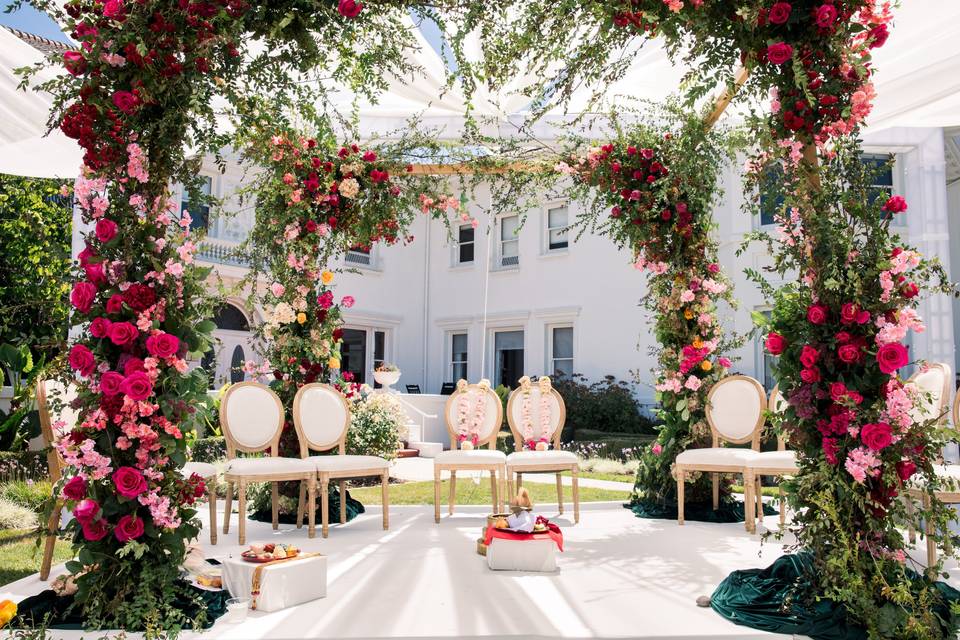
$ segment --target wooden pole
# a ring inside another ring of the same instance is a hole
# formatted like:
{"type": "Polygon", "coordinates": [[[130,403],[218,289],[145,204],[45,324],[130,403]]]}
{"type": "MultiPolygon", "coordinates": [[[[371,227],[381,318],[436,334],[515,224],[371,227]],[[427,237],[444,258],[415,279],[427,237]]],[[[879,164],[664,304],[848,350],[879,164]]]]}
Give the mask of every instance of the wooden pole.
{"type": "Polygon", "coordinates": [[[749,70],[744,67],[740,67],[736,72],[732,86],[728,86],[715,98],[714,108],[705,120],[705,127],[708,129],[712,128],[724,112],[739,90],[745,83],[749,76],[749,70]]]}

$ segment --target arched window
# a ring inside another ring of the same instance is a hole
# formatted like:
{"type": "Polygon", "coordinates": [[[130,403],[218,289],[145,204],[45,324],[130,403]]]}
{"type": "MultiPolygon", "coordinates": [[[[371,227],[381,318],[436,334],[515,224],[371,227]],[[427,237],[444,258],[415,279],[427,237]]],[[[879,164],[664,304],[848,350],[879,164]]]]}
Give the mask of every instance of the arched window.
{"type": "Polygon", "coordinates": [[[249,323],[244,313],[234,305],[229,303],[220,306],[217,310],[213,319],[216,325],[220,329],[238,331],[250,331],[249,323]]]}
{"type": "Polygon", "coordinates": [[[232,384],[242,382],[245,375],[243,371],[245,356],[242,346],[237,345],[234,350],[231,360],[230,375],[230,380],[232,384]]]}

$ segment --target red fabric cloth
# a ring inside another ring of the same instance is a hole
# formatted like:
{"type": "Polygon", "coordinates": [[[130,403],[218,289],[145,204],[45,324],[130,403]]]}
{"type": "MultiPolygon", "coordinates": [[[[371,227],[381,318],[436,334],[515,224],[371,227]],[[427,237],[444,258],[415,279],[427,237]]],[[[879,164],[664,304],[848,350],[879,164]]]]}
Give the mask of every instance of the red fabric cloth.
{"type": "Polygon", "coordinates": [[[556,524],[547,524],[548,530],[544,532],[530,533],[520,533],[498,529],[491,525],[488,527],[485,535],[484,544],[489,546],[494,538],[509,540],[537,540],[550,539],[554,541],[561,552],[563,551],[563,537],[560,529],[556,524]]]}

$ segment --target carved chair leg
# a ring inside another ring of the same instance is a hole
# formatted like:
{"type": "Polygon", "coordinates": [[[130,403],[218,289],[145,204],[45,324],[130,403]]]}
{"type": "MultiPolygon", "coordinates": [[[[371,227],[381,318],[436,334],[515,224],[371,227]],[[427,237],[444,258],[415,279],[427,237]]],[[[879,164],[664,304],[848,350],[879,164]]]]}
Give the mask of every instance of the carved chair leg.
{"type": "Polygon", "coordinates": [[[323,538],[327,538],[329,530],[329,476],[325,473],[320,473],[320,484],[319,489],[321,493],[321,512],[322,534],[323,538]]]}
{"type": "Polygon", "coordinates": [[[279,520],[279,483],[275,481],[271,483],[271,490],[272,526],[273,530],[278,530],[279,520]]]}
{"type": "Polygon", "coordinates": [[[238,510],[239,514],[238,527],[238,544],[243,545],[245,544],[246,524],[246,480],[241,479],[238,484],[238,510]]]}
{"type": "Polygon", "coordinates": [[[347,516],[346,481],[340,479],[338,489],[339,487],[340,501],[339,499],[340,507],[340,524],[346,524],[347,520],[347,516]]]}
{"type": "Polygon", "coordinates": [[[385,470],[382,475],[382,497],[383,519],[383,529],[388,531],[389,527],[389,471],[385,470]]]}
{"type": "Polygon", "coordinates": [[[495,469],[491,469],[490,474],[491,488],[493,509],[493,513],[501,513],[500,507],[498,487],[498,473],[495,469]]]}
{"type": "Polygon", "coordinates": [[[677,487],[678,522],[678,525],[684,525],[685,482],[685,472],[679,465],[676,469],[677,487]]]}
{"type": "Polygon", "coordinates": [[[562,473],[558,472],[556,475],[556,483],[558,503],[558,512],[561,516],[564,512],[562,473]]]}
{"type": "Polygon", "coordinates": [[[307,484],[303,481],[300,482],[297,513],[296,528],[302,528],[305,512],[305,499],[307,488],[307,484]]]}
{"type": "Polygon", "coordinates": [[[217,545],[217,479],[214,477],[207,480],[210,528],[210,540],[212,545],[217,545]]]}
{"type": "Polygon", "coordinates": [[[229,481],[228,480],[225,501],[225,513],[223,527],[223,532],[225,535],[229,533],[229,527],[232,511],[232,501],[234,489],[234,483],[229,481]]]}
{"type": "Polygon", "coordinates": [[[441,477],[440,469],[435,467],[434,472],[434,491],[435,523],[440,523],[440,509],[441,477]]]}
{"type": "Polygon", "coordinates": [[[309,504],[307,508],[308,514],[308,537],[312,539],[316,534],[315,528],[316,514],[316,502],[317,480],[316,474],[312,474],[306,479],[309,504]]]}
{"type": "Polygon", "coordinates": [[[715,511],[719,508],[719,473],[713,472],[715,473],[711,473],[712,487],[712,504],[715,511]]]}
{"type": "Polygon", "coordinates": [[[449,488],[448,515],[452,516],[454,513],[454,509],[456,493],[456,469],[450,471],[449,488]]]}
{"type": "Polygon", "coordinates": [[[579,522],[580,510],[578,471],[578,467],[574,466],[571,470],[572,480],[572,490],[574,509],[574,519],[576,525],[579,522]]]}

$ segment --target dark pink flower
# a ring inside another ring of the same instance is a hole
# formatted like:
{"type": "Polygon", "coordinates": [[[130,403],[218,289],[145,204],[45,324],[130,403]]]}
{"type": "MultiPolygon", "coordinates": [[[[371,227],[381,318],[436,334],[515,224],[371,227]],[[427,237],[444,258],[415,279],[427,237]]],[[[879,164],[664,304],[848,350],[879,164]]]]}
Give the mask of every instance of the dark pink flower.
{"type": "Polygon", "coordinates": [[[63,54],[64,65],[68,72],[74,76],[79,76],[86,72],[87,68],[87,63],[83,56],[83,54],[77,51],[68,51],[63,54]]]}
{"type": "Polygon", "coordinates": [[[113,93],[112,100],[113,104],[121,111],[126,114],[132,114],[140,103],[139,99],[134,93],[121,90],[119,90],[113,93]]]}
{"type": "Polygon", "coordinates": [[[831,4],[823,4],[815,10],[815,21],[818,27],[825,29],[830,29],[833,25],[837,16],[837,9],[831,4]]]}
{"type": "Polygon", "coordinates": [[[766,57],[772,64],[781,65],[787,62],[792,58],[793,50],[792,46],[788,44],[780,42],[768,46],[766,53],[766,57]]]}
{"type": "Polygon", "coordinates": [[[821,304],[815,304],[808,307],[806,316],[809,322],[816,325],[820,325],[825,323],[827,319],[828,313],[827,307],[821,304]]]}
{"type": "Polygon", "coordinates": [[[765,344],[767,351],[772,355],[778,355],[782,354],[786,347],[786,341],[783,336],[782,336],[776,332],[771,331],[766,337],[765,344]]]}
{"type": "Polygon", "coordinates": [[[106,243],[113,239],[116,235],[118,226],[115,221],[105,218],[101,218],[97,223],[95,229],[95,233],[99,242],[106,243]]]}
{"type": "Polygon", "coordinates": [[[908,207],[906,200],[901,195],[894,195],[888,199],[882,208],[885,211],[896,214],[907,211],[908,207]]]}
{"type": "Polygon", "coordinates": [[[816,367],[802,369],[800,375],[802,381],[808,384],[812,384],[818,382],[821,378],[819,369],[816,367]]]}
{"type": "Polygon", "coordinates": [[[96,317],[91,321],[90,328],[90,332],[93,337],[100,338],[108,337],[109,329],[112,324],[110,320],[104,317],[96,317]]]}
{"type": "Polygon", "coordinates": [[[819,359],[819,351],[815,348],[809,345],[804,345],[801,351],[800,360],[804,367],[813,367],[819,359]]]}
{"type": "Polygon", "coordinates": [[[861,356],[861,352],[859,346],[851,343],[847,343],[840,346],[837,353],[840,360],[845,363],[850,364],[854,363],[860,360],[861,356]]]}
{"type": "Polygon", "coordinates": [[[902,460],[896,463],[896,469],[898,476],[903,482],[907,482],[917,470],[917,465],[911,461],[907,460],[902,460]]]}
{"type": "Polygon", "coordinates": [[[87,492],[87,486],[85,480],[79,476],[74,476],[65,484],[62,490],[62,494],[65,499],[75,501],[83,500],[86,496],[87,492]]]}
{"type": "Polygon", "coordinates": [[[106,396],[115,396],[121,392],[121,386],[124,380],[124,376],[114,371],[108,371],[101,376],[100,385],[101,393],[106,396]]]}
{"type": "Polygon", "coordinates": [[[776,2],[770,9],[768,15],[768,21],[773,24],[781,25],[787,22],[790,16],[792,9],[791,3],[780,1],[782,2],[776,2]]]}
{"type": "Polygon", "coordinates": [[[134,515],[124,515],[118,522],[114,530],[115,537],[122,543],[139,538],[144,532],[144,524],[143,519],[139,518],[134,515]]]}
{"type": "Polygon", "coordinates": [[[338,10],[340,14],[348,18],[354,18],[359,15],[363,8],[363,4],[354,0],[339,0],[338,6],[338,10]]]}
{"type": "Polygon", "coordinates": [[[101,519],[94,520],[96,521],[81,522],[82,530],[84,537],[87,541],[97,541],[103,538],[108,534],[109,530],[105,522],[101,519]]]}
{"type": "Polygon", "coordinates": [[[95,370],[95,359],[93,353],[84,344],[77,344],[72,347],[68,358],[70,366],[73,370],[79,372],[81,376],[87,377],[95,370]]]}
{"type": "Polygon", "coordinates": [[[75,519],[82,524],[90,523],[99,512],[101,507],[95,500],[87,498],[89,499],[83,499],[74,506],[73,513],[75,519]]]}
{"type": "Polygon", "coordinates": [[[121,313],[123,306],[123,296],[120,294],[113,294],[108,300],[105,306],[107,313],[114,314],[121,313]]]}
{"type": "Polygon", "coordinates": [[[120,387],[122,392],[133,400],[140,401],[145,400],[153,393],[153,386],[148,376],[143,371],[136,371],[126,377],[120,387]]]}
{"type": "Polygon", "coordinates": [[[892,444],[892,429],[890,425],[885,422],[865,424],[860,431],[860,439],[867,447],[874,451],[879,451],[892,444]]]}
{"type": "Polygon", "coordinates": [[[118,494],[126,498],[135,498],[148,490],[147,482],[143,475],[138,469],[128,466],[124,466],[117,469],[112,475],[112,480],[117,490],[118,494]]]}
{"type": "Polygon", "coordinates": [[[838,464],[838,459],[837,455],[839,448],[835,438],[825,437],[822,440],[822,450],[827,461],[831,464],[838,464]]]}
{"type": "Polygon", "coordinates": [[[889,343],[882,346],[878,349],[876,358],[880,369],[883,373],[890,374],[896,373],[897,370],[909,363],[909,357],[907,348],[903,345],[899,343],[889,343]]]}
{"type": "Polygon", "coordinates": [[[105,0],[103,7],[103,16],[112,19],[122,19],[124,15],[124,4],[123,0],[105,0]]]}
{"type": "Polygon", "coordinates": [[[150,354],[159,358],[167,358],[177,354],[179,347],[179,339],[175,336],[166,332],[161,332],[150,336],[146,342],[146,346],[147,350],[150,354]]]}
{"type": "Polygon", "coordinates": [[[118,346],[123,346],[132,343],[138,337],[139,332],[135,326],[128,322],[116,322],[111,324],[109,331],[109,337],[112,343],[118,346]]]}
{"type": "Polygon", "coordinates": [[[97,288],[92,282],[81,281],[74,284],[70,298],[71,303],[76,309],[82,313],[88,313],[96,296],[97,288]]]}

